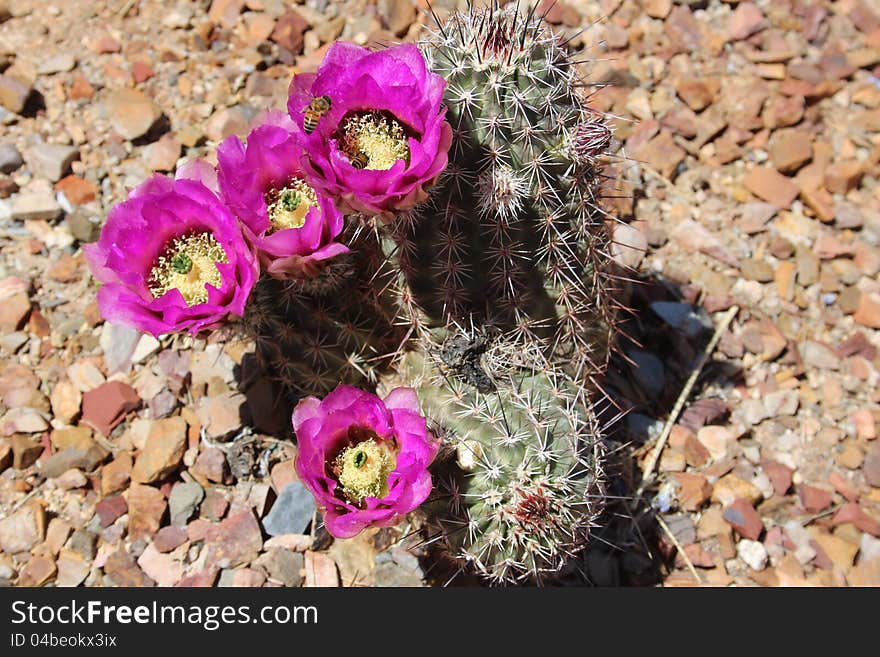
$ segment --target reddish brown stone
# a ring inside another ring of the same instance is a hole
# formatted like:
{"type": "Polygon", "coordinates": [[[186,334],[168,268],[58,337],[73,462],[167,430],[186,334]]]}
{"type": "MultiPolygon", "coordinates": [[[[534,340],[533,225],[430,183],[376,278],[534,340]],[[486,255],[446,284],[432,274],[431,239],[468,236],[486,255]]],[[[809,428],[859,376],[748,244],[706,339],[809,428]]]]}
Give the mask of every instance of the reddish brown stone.
{"type": "Polygon", "coordinates": [[[785,495],[791,486],[793,470],[778,461],[766,460],[761,463],[762,469],[770,480],[773,486],[775,494],[781,496],[785,495]]]}
{"type": "Polygon", "coordinates": [[[170,552],[184,543],[189,539],[187,531],[183,528],[171,526],[161,527],[154,537],[153,544],[157,551],[161,553],[170,552]]]}
{"type": "Polygon", "coordinates": [[[98,502],[95,507],[95,513],[99,516],[101,527],[105,528],[110,526],[120,517],[127,512],[128,506],[125,498],[121,495],[115,495],[103,499],[98,502]]]}
{"type": "Polygon", "coordinates": [[[80,74],[76,74],[71,85],[70,90],[68,95],[71,100],[87,100],[93,98],[95,90],[87,78],[80,74]]]}
{"type": "Polygon", "coordinates": [[[295,55],[301,54],[303,50],[304,40],[303,36],[305,31],[309,28],[309,24],[300,14],[292,10],[286,13],[279,18],[276,23],[270,39],[295,55]]]}
{"type": "Polygon", "coordinates": [[[251,510],[249,509],[231,516],[219,523],[210,527],[205,536],[205,549],[207,553],[206,565],[218,565],[223,561],[223,567],[233,567],[247,563],[253,560],[258,556],[263,544],[262,535],[259,525],[251,510]]]}
{"type": "Polygon", "coordinates": [[[227,471],[225,454],[220,449],[211,447],[207,449],[200,454],[193,467],[193,472],[196,476],[200,475],[209,481],[217,483],[223,483],[227,471]]]}
{"type": "Polygon", "coordinates": [[[757,541],[763,530],[763,524],[760,517],[751,504],[746,499],[738,498],[723,511],[723,518],[742,536],[749,539],[757,541]]]}
{"type": "Polygon", "coordinates": [[[824,181],[825,186],[829,192],[834,193],[845,194],[849,191],[857,187],[864,173],[862,166],[858,161],[844,161],[842,162],[834,162],[826,168],[824,181]]]}
{"type": "Polygon", "coordinates": [[[800,483],[797,487],[798,496],[804,509],[808,512],[813,513],[817,513],[827,508],[832,502],[832,493],[826,490],[800,483]]]}
{"type": "Polygon", "coordinates": [[[132,76],[136,83],[141,83],[155,76],[155,72],[149,63],[140,60],[133,63],[131,70],[132,76]]]}
{"type": "Polygon", "coordinates": [[[126,413],[135,409],[140,405],[140,398],[135,389],[128,385],[119,381],[109,381],[83,394],[82,409],[82,421],[109,437],[113,428],[123,420],[126,413]]]}
{"type": "Polygon", "coordinates": [[[800,190],[796,184],[771,167],[759,166],[750,170],[742,182],[746,188],[761,199],[780,207],[788,208],[797,197],[800,190]]]}
{"type": "Polygon", "coordinates": [[[55,189],[64,193],[65,197],[74,205],[82,205],[90,202],[96,199],[98,191],[97,185],[92,182],[71,174],[58,181],[54,186],[55,189]]]}
{"type": "Polygon", "coordinates": [[[700,474],[683,472],[673,474],[680,488],[678,492],[678,499],[682,508],[687,511],[697,511],[708,500],[712,492],[712,486],[704,476],[700,474]]]}
{"type": "Polygon", "coordinates": [[[849,502],[841,507],[833,517],[831,521],[834,526],[846,523],[851,523],[859,530],[880,538],[880,522],[869,515],[857,504],[853,502],[849,502]]]}

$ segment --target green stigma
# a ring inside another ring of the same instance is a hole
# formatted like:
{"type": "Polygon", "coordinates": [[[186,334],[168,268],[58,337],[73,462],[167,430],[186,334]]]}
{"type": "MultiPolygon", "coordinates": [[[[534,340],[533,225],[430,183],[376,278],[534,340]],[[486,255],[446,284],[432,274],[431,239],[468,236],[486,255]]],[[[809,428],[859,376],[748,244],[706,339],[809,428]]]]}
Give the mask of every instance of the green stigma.
{"type": "Polygon", "coordinates": [[[352,502],[359,504],[367,497],[380,498],[388,494],[388,477],[396,465],[396,457],[387,441],[369,439],[346,448],[336,457],[333,468],[345,494],[352,502]]]}
{"type": "Polygon", "coordinates": [[[176,273],[183,274],[187,274],[192,270],[193,264],[192,258],[184,252],[179,252],[173,256],[171,260],[171,267],[176,273]]]}
{"type": "Polygon", "coordinates": [[[296,191],[290,190],[286,190],[282,193],[281,202],[283,209],[290,212],[294,212],[298,207],[301,201],[300,196],[296,191]]]}

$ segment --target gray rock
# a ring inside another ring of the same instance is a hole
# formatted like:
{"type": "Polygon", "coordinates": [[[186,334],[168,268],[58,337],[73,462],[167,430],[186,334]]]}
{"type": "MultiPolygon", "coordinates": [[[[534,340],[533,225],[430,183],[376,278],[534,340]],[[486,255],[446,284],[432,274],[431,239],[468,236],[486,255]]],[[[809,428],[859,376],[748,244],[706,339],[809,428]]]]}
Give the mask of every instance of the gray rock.
{"type": "Polygon", "coordinates": [[[705,328],[699,317],[694,311],[692,305],[679,302],[672,302],[658,301],[650,304],[651,310],[664,320],[666,323],[680,331],[687,337],[695,337],[705,328]]]}
{"type": "Polygon", "coordinates": [[[639,385],[651,399],[657,399],[662,393],[665,386],[665,375],[663,366],[661,361],[652,353],[640,350],[632,350],[627,354],[634,362],[633,373],[639,385]]]}
{"type": "Polygon", "coordinates": [[[424,574],[416,557],[402,548],[395,548],[388,551],[377,554],[375,558],[375,565],[374,574],[376,586],[381,587],[422,587],[424,574]]]}
{"type": "Polygon", "coordinates": [[[76,60],[73,55],[67,53],[63,53],[46,58],[39,62],[38,74],[45,75],[70,71],[76,66],[76,60]]]}
{"type": "Polygon", "coordinates": [[[4,143],[0,145],[0,172],[8,174],[13,172],[20,168],[23,163],[22,157],[16,146],[10,143],[4,143]]]}
{"type": "Polygon", "coordinates": [[[303,534],[312,519],[315,509],[314,497],[299,481],[289,483],[283,490],[268,514],[262,521],[264,530],[271,536],[276,536],[286,534],[303,534]]]}
{"type": "Polygon", "coordinates": [[[68,540],[66,546],[68,549],[84,557],[84,560],[91,561],[95,558],[96,552],[96,548],[97,534],[84,530],[75,530],[68,540]]]}
{"type": "Polygon", "coordinates": [[[80,242],[89,243],[97,240],[100,233],[100,225],[97,221],[93,221],[85,212],[77,207],[71,215],[67,218],[67,224],[74,238],[80,242]]]}
{"type": "Polygon", "coordinates": [[[191,482],[187,483],[179,483],[175,484],[171,491],[169,498],[169,511],[171,519],[172,526],[184,527],[195,512],[198,506],[204,498],[205,494],[203,488],[196,482],[191,482]]]}
{"type": "Polygon", "coordinates": [[[26,151],[25,158],[29,169],[34,176],[48,179],[53,182],[60,180],[69,170],[72,162],[78,155],[78,150],[73,146],[46,143],[38,144],[26,151]]]}
{"type": "Polygon", "coordinates": [[[45,220],[50,221],[55,219],[62,213],[62,209],[55,196],[51,191],[45,192],[20,192],[11,199],[11,220],[45,220]]]}
{"type": "Polygon", "coordinates": [[[48,478],[56,478],[72,468],[77,468],[89,473],[107,457],[108,452],[98,445],[93,445],[87,449],[77,448],[68,448],[54,454],[43,461],[40,470],[41,474],[48,478]]]}
{"type": "Polygon", "coordinates": [[[104,325],[101,336],[100,343],[104,353],[105,363],[110,374],[119,371],[127,372],[130,367],[132,357],[141,335],[139,331],[130,327],[108,323],[104,325]]]}

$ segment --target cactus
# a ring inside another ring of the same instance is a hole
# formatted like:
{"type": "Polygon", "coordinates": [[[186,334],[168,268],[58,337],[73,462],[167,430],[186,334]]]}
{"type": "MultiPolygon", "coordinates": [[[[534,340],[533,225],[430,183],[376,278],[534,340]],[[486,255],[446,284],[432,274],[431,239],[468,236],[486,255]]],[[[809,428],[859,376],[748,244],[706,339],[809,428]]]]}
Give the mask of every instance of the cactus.
{"type": "Polygon", "coordinates": [[[541,340],[554,364],[564,364],[581,382],[592,378],[604,369],[614,322],[614,284],[607,271],[609,236],[597,199],[598,182],[597,159],[609,144],[611,133],[602,116],[586,107],[576,65],[532,9],[525,17],[512,8],[500,9],[496,2],[489,8],[454,14],[421,46],[434,71],[446,77],[447,119],[455,130],[449,164],[427,203],[396,219],[391,226],[401,280],[398,292],[402,312],[417,333],[425,337],[433,327],[457,324],[500,329],[519,339],[541,340]]]}
{"type": "Polygon", "coordinates": [[[451,366],[448,352],[434,357],[410,351],[403,359],[400,372],[417,388],[422,408],[434,433],[445,443],[447,456],[438,467],[435,499],[426,512],[438,527],[443,549],[458,562],[496,584],[541,581],[557,574],[569,559],[584,546],[603,506],[602,444],[597,420],[581,390],[546,366],[538,349],[500,339],[493,340],[471,333],[460,333],[470,345],[479,344],[484,353],[476,358],[466,358],[451,366]],[[490,383],[480,392],[467,372],[479,369],[490,383]]]}
{"type": "Polygon", "coordinates": [[[395,324],[393,301],[386,292],[388,272],[384,270],[385,261],[374,235],[351,219],[340,239],[351,248],[350,252],[330,260],[316,277],[310,279],[281,281],[264,274],[257,284],[249,300],[244,319],[244,327],[255,343],[255,355],[260,368],[286,392],[292,401],[308,395],[323,396],[341,383],[373,387],[381,370],[389,364],[390,356],[401,343],[400,330],[395,324]]]}

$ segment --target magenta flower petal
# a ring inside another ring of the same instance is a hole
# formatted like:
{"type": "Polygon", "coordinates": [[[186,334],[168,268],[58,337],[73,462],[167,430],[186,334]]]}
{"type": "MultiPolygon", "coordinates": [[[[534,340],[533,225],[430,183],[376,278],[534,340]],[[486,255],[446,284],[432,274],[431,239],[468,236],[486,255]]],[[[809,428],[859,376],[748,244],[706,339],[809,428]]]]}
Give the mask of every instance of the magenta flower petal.
{"type": "Polygon", "coordinates": [[[242,316],[246,302],[260,272],[256,255],[243,236],[239,224],[222,202],[202,181],[210,182],[209,166],[200,161],[194,161],[181,168],[175,180],[156,174],[131,192],[128,200],[112,208],[98,242],[82,247],[94,278],[103,284],[97,295],[99,309],[106,320],[130,326],[154,335],[187,330],[193,334],[218,325],[229,316],[242,316]],[[226,262],[216,261],[216,276],[204,284],[203,300],[189,304],[178,288],[170,287],[157,298],[150,288],[151,275],[159,257],[165,254],[175,240],[203,234],[209,236],[224,255],[226,262]]]}
{"type": "Polygon", "coordinates": [[[368,526],[386,526],[398,523],[403,515],[415,509],[427,499],[432,489],[432,482],[428,467],[436,456],[438,444],[428,430],[426,420],[420,413],[418,400],[414,390],[407,388],[394,389],[384,400],[368,392],[346,385],[340,385],[322,400],[311,397],[302,400],[294,411],[292,420],[298,443],[296,469],[303,484],[312,492],[323,512],[326,527],[332,535],[341,538],[354,536],[368,526]],[[378,473],[387,485],[381,497],[367,495],[355,501],[344,489],[337,471],[338,458],[349,450],[361,448],[366,442],[394,454],[393,468],[378,473]]]}
{"type": "Polygon", "coordinates": [[[304,161],[314,183],[345,204],[348,210],[376,215],[389,219],[395,212],[404,211],[427,198],[427,191],[447,165],[452,133],[442,102],[445,80],[429,70],[421,52],[413,44],[401,44],[375,52],[350,43],[338,42],[331,46],[316,74],[295,75],[289,90],[288,111],[301,134],[307,156],[304,161]],[[406,131],[407,136],[400,145],[409,156],[391,162],[391,158],[381,166],[360,168],[353,166],[351,148],[341,143],[343,128],[351,117],[369,114],[389,116],[406,131]],[[330,97],[330,109],[322,114],[314,130],[307,135],[303,122],[313,99],[322,96],[330,97]]]}
{"type": "Polygon", "coordinates": [[[344,219],[331,198],[319,190],[315,190],[317,204],[309,208],[302,226],[273,230],[266,198],[274,190],[282,190],[294,179],[309,183],[302,164],[303,146],[290,117],[278,111],[266,113],[248,135],[246,144],[232,135],[218,147],[217,177],[222,198],[251,233],[261,262],[270,275],[281,279],[311,277],[319,270],[321,261],[348,251],[347,247],[335,241],[344,227],[344,219]]]}

